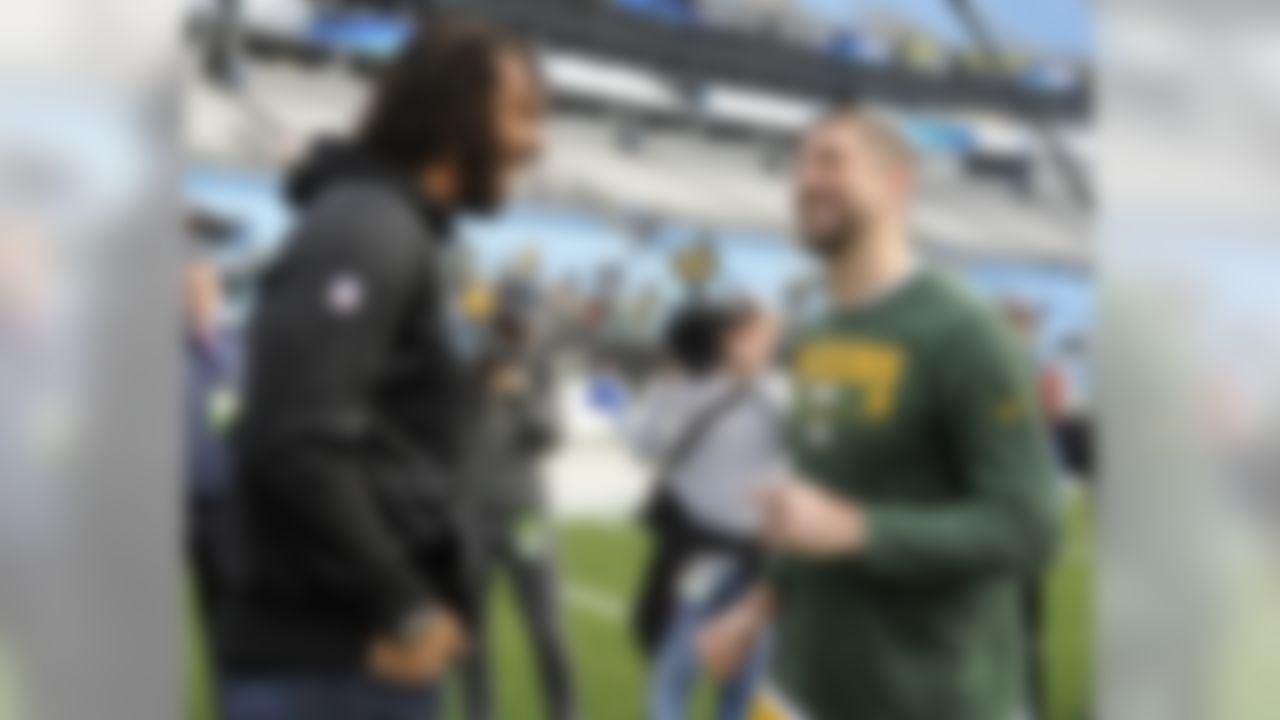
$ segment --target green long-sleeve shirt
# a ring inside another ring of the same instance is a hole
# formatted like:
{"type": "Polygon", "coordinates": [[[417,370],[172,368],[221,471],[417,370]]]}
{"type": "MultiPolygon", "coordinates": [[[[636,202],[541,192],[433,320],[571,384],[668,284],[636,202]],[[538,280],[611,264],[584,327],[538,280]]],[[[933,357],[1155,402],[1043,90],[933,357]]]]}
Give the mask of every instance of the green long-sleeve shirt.
{"type": "Polygon", "coordinates": [[[1018,598],[1021,587],[1046,565],[1055,538],[1056,515],[1051,484],[1052,464],[1024,352],[994,310],[941,273],[925,270],[873,307],[832,313],[808,333],[795,354],[795,402],[790,437],[797,472],[867,509],[869,544],[858,556],[822,562],[783,557],[772,578],[782,603],[777,623],[776,674],[782,691],[815,720],[1008,720],[1021,705],[1026,658],[1018,598]]]}

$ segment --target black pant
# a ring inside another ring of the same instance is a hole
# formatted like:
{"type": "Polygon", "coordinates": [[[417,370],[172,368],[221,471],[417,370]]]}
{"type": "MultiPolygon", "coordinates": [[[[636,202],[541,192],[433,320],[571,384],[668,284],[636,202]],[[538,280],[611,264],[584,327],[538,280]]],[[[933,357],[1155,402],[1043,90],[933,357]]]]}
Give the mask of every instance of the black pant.
{"type": "Polygon", "coordinates": [[[541,547],[536,550],[521,546],[514,523],[508,522],[501,531],[480,539],[474,552],[478,608],[473,626],[472,650],[461,666],[468,720],[491,720],[495,717],[493,680],[489,654],[489,639],[486,601],[494,574],[501,569],[508,571],[520,610],[537,659],[547,716],[551,720],[574,720],[578,717],[570,656],[565,638],[557,589],[558,579],[550,530],[544,530],[541,547]]]}
{"type": "Polygon", "coordinates": [[[690,559],[702,553],[713,552],[734,556],[747,575],[757,574],[761,560],[760,548],[754,539],[728,535],[697,522],[670,493],[660,490],[645,509],[644,519],[653,539],[653,545],[632,620],[633,633],[638,646],[644,657],[649,660],[656,654],[673,620],[675,589],[680,574],[690,559]]]}
{"type": "Polygon", "coordinates": [[[192,500],[188,506],[187,528],[188,559],[195,576],[196,588],[201,609],[208,617],[217,612],[225,598],[232,571],[229,565],[231,556],[229,546],[229,518],[226,501],[221,498],[201,498],[192,500]]]}
{"type": "Polygon", "coordinates": [[[656,654],[671,622],[674,612],[673,597],[674,589],[680,569],[692,555],[692,548],[675,533],[656,531],[653,535],[653,545],[644,575],[638,599],[633,612],[632,625],[635,642],[645,658],[650,660],[656,654]]]}
{"type": "Polygon", "coordinates": [[[223,720],[435,720],[440,717],[441,695],[436,685],[414,687],[394,686],[366,677],[363,673],[296,675],[288,674],[230,678],[224,681],[221,694],[223,720]]]}

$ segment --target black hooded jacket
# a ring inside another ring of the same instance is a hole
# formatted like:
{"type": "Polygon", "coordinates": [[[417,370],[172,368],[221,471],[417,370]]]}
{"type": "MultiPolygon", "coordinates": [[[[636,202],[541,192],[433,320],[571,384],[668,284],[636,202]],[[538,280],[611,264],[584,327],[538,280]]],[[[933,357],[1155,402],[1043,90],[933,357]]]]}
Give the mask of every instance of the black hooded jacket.
{"type": "Polygon", "coordinates": [[[369,641],[435,602],[469,615],[457,522],[451,509],[467,404],[464,374],[451,348],[440,251],[449,233],[448,215],[429,205],[407,177],[352,146],[323,145],[289,178],[288,193],[299,214],[294,232],[261,283],[249,335],[248,387],[237,435],[237,483],[242,571],[222,619],[219,646],[232,669],[348,669],[363,664],[369,641]]]}

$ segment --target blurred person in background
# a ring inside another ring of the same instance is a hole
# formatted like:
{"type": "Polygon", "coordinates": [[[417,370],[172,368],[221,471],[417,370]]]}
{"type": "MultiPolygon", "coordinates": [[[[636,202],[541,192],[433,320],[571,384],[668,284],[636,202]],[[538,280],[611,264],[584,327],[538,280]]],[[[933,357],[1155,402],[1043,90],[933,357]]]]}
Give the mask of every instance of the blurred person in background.
{"type": "MultiPolygon", "coordinates": [[[[1096,475],[1094,442],[1093,417],[1088,389],[1079,377],[1064,372],[1061,395],[1061,413],[1056,425],[1056,440],[1061,459],[1074,478],[1085,483],[1091,483],[1096,475]]],[[[1056,351],[1063,367],[1083,367],[1091,363],[1089,340],[1083,334],[1072,334],[1062,339],[1056,351]]]]}
{"type": "Polygon", "coordinates": [[[660,361],[659,325],[661,321],[660,297],[653,285],[645,285],[628,292],[617,309],[617,359],[630,385],[637,385],[650,375],[654,366],[660,361]]]}
{"type": "Polygon", "coordinates": [[[465,649],[465,621],[474,610],[465,572],[465,537],[453,498],[459,474],[468,400],[464,370],[451,345],[443,254],[458,213],[492,213],[509,197],[517,175],[540,150],[545,98],[530,50],[516,38],[473,22],[430,18],[381,76],[362,123],[351,140],[323,142],[289,179],[288,192],[301,217],[281,255],[263,279],[249,338],[249,373],[242,420],[238,427],[237,508],[245,557],[221,630],[224,716],[230,720],[421,720],[435,716],[439,703],[436,680],[465,649]]]}
{"type": "Polygon", "coordinates": [[[541,274],[542,258],[537,246],[532,243],[521,250],[502,273],[497,284],[499,298],[504,305],[517,307],[540,308],[545,299],[543,295],[543,289],[539,281],[541,274]]]}
{"type": "Polygon", "coordinates": [[[1049,431],[1060,467],[1074,480],[1087,481],[1092,473],[1088,424],[1079,389],[1066,372],[1066,368],[1073,354],[1080,355],[1085,353],[1083,337],[1068,335],[1048,357],[1039,352],[1040,335],[1043,327],[1041,315],[1036,308],[1023,301],[1012,299],[1002,303],[1002,310],[1018,334],[1030,356],[1034,359],[1035,379],[1043,416],[1049,431]]]}
{"type": "MultiPolygon", "coordinates": [[[[659,467],[658,485],[646,514],[656,542],[638,608],[637,623],[643,649],[650,655],[649,716],[655,720],[680,720],[687,717],[700,670],[695,641],[703,624],[755,584],[762,564],[759,515],[755,494],[779,475],[785,452],[778,432],[783,402],[769,376],[779,331],[774,317],[756,304],[742,303],[725,308],[701,306],[687,312],[675,322],[672,341],[681,369],[655,381],[629,421],[629,437],[637,452],[659,467]]],[[[751,661],[720,685],[719,717],[725,720],[746,719],[765,663],[764,639],[753,648],[751,661]]]]}
{"type": "Polygon", "coordinates": [[[559,438],[552,371],[535,332],[538,326],[530,308],[512,297],[491,324],[488,346],[482,353],[475,369],[480,393],[468,441],[462,494],[476,558],[476,596],[479,601],[470,651],[462,666],[468,719],[493,720],[496,705],[490,655],[487,602],[496,571],[508,572],[537,660],[548,719],[571,720],[579,718],[559,599],[554,540],[540,464],[544,456],[559,438]]]}
{"type": "Polygon", "coordinates": [[[1044,419],[1057,435],[1056,429],[1066,417],[1066,380],[1060,367],[1047,358],[1042,358],[1038,350],[1042,328],[1041,318],[1036,308],[1023,301],[1012,299],[1002,303],[1002,310],[1023,344],[1027,353],[1034,361],[1036,386],[1044,419]]]}
{"type": "MultiPolygon", "coordinates": [[[[683,383],[689,383],[710,375],[715,371],[720,318],[713,308],[701,303],[689,303],[674,311],[664,331],[663,342],[665,359],[648,385],[643,387],[631,412],[622,416],[626,442],[637,455],[657,463],[666,462],[666,458],[658,457],[652,433],[660,428],[663,419],[656,412],[678,395],[677,388],[683,383]]],[[[632,616],[632,629],[637,646],[647,661],[652,661],[671,622],[674,606],[673,598],[677,575],[685,554],[679,541],[669,530],[666,514],[672,504],[664,479],[665,467],[657,466],[655,484],[641,512],[641,519],[650,536],[651,551],[632,616]]],[[[708,424],[705,417],[684,432],[689,437],[693,427],[708,424]]],[[[693,443],[686,439],[682,444],[687,447],[693,443]]],[[[715,413],[702,413],[709,418],[715,413]]]]}
{"type": "Polygon", "coordinates": [[[803,139],[797,165],[795,196],[803,240],[825,265],[831,310],[809,329],[796,352],[790,432],[795,479],[768,489],[762,498],[766,539],[778,556],[765,582],[714,622],[699,640],[703,661],[722,678],[738,670],[770,620],[776,643],[771,702],[785,715],[820,720],[867,718],[882,720],[990,720],[1026,712],[1026,645],[1019,598],[1027,580],[1044,571],[1054,546],[1057,513],[1052,490],[1052,460],[1025,354],[999,313],[952,280],[920,265],[908,233],[913,184],[913,153],[890,124],[864,112],[843,109],[822,119],[803,139]]]}
{"type": "Polygon", "coordinates": [[[211,258],[199,253],[188,260],[184,271],[185,371],[186,492],[188,507],[188,547],[201,607],[209,617],[217,613],[229,575],[227,512],[232,472],[231,451],[228,434],[236,412],[239,389],[239,348],[234,335],[222,325],[223,291],[218,268],[211,258]]]}
{"type": "MultiPolygon", "coordinates": [[[[1028,657],[1028,701],[1032,718],[1041,718],[1045,710],[1045,693],[1046,669],[1042,652],[1045,626],[1045,576],[1028,577],[1023,594],[1023,608],[1028,637],[1027,647],[1028,657]]],[[[1059,368],[1047,363],[1037,362],[1035,378],[1045,430],[1055,440],[1061,436],[1060,427],[1065,420],[1064,379],[1059,368]]],[[[1001,308],[1029,357],[1038,358],[1037,347],[1041,330],[1040,317],[1035,308],[1022,301],[1011,299],[1002,303],[1001,308]]],[[[1062,453],[1059,447],[1060,465],[1062,453]]]]}
{"type": "Polygon", "coordinates": [[[547,310],[550,317],[547,331],[546,344],[558,354],[574,356],[582,352],[584,343],[582,328],[585,301],[573,276],[567,275],[560,278],[548,292],[547,310]]]}

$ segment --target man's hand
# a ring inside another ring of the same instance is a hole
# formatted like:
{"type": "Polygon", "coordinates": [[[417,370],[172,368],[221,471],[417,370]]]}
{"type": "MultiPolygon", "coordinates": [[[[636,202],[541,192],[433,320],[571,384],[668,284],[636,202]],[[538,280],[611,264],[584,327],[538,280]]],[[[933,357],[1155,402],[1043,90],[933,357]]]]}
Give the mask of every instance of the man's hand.
{"type": "Polygon", "coordinates": [[[491,386],[494,393],[500,396],[507,397],[523,394],[529,386],[527,375],[517,366],[502,366],[495,371],[492,377],[491,386]]]}
{"type": "Polygon", "coordinates": [[[433,609],[426,620],[425,626],[407,638],[380,638],[374,641],[369,652],[369,667],[376,677],[393,684],[411,686],[427,684],[439,678],[466,649],[466,641],[463,626],[453,613],[440,609],[433,609]]]}
{"type": "Polygon", "coordinates": [[[866,527],[865,516],[861,508],[852,502],[837,497],[808,482],[796,480],[765,489],[759,497],[763,516],[765,539],[772,547],[795,554],[815,558],[824,558],[855,554],[862,549],[866,541],[866,527]]]}
{"type": "Polygon", "coordinates": [[[713,619],[700,631],[697,640],[697,652],[703,666],[712,677],[720,681],[725,681],[737,674],[750,654],[760,632],[767,625],[772,609],[772,600],[767,590],[761,588],[751,592],[747,597],[713,619]]]}

